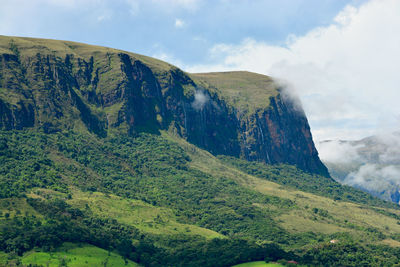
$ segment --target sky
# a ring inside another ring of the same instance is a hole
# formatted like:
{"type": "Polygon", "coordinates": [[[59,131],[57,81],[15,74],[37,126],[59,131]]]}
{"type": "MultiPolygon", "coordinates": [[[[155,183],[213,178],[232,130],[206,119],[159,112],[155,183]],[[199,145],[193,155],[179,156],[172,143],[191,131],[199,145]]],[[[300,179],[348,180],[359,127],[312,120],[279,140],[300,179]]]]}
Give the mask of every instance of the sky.
{"type": "Polygon", "coordinates": [[[315,141],[330,139],[357,139],[384,131],[390,132],[398,129],[400,122],[400,76],[398,72],[400,60],[400,0],[192,0],[0,0],[0,34],[69,40],[112,47],[155,57],[169,62],[189,72],[200,72],[238,70],[246,70],[269,75],[288,84],[291,90],[299,95],[308,118],[315,141]]]}

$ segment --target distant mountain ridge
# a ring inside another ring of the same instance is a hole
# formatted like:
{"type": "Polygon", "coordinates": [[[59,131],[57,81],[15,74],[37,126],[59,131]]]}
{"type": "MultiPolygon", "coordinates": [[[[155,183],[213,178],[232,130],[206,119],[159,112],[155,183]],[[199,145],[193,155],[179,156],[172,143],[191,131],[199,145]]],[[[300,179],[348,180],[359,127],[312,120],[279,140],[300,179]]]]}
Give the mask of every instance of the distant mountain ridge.
{"type": "Polygon", "coordinates": [[[37,127],[46,132],[54,132],[70,129],[91,132],[101,137],[117,132],[134,135],[140,132],[156,132],[160,130],[169,130],[216,155],[227,155],[271,163],[286,163],[295,165],[305,171],[329,177],[329,173],[318,157],[318,153],[314,146],[309,126],[303,111],[297,107],[290,97],[286,97],[272,79],[266,76],[245,72],[238,72],[199,74],[189,74],[167,63],[147,57],[114,49],[63,41],[0,36],[0,128],[8,130],[37,127]]]}
{"type": "Polygon", "coordinates": [[[333,178],[342,183],[347,184],[365,191],[388,201],[392,201],[398,204],[400,203],[400,132],[394,132],[389,134],[379,135],[367,137],[360,140],[352,141],[341,140],[337,141],[329,140],[321,142],[319,146],[324,162],[327,166],[333,178]],[[330,151],[336,150],[337,154],[332,157],[330,151]]]}

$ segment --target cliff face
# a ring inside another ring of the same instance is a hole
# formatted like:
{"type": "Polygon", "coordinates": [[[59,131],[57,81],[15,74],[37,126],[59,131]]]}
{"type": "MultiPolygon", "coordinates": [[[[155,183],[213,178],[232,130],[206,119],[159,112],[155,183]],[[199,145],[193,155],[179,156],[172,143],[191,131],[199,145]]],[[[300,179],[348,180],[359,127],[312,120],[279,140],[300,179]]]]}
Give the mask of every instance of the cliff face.
{"type": "Polygon", "coordinates": [[[303,111],[298,109],[292,99],[280,94],[270,100],[270,107],[258,113],[254,114],[242,124],[241,131],[244,142],[242,146],[242,152],[248,160],[254,160],[263,161],[269,163],[279,163],[283,162],[295,165],[302,169],[325,175],[329,175],[325,167],[319,159],[317,150],[315,149],[307,119],[303,111]]]}
{"type": "Polygon", "coordinates": [[[272,81],[269,77],[243,72],[220,74],[222,78],[232,83],[237,77],[245,75],[247,80],[242,80],[228,86],[215,84],[215,80],[210,81],[204,76],[189,75],[171,65],[143,56],[112,49],[62,41],[22,38],[0,37],[0,128],[9,130],[30,127],[40,128],[49,133],[66,129],[73,129],[79,131],[89,131],[101,137],[114,133],[134,134],[142,131],[155,132],[162,129],[176,132],[180,136],[214,154],[222,154],[270,163],[287,163],[295,165],[306,171],[329,176],[327,170],[320,160],[313,143],[307,120],[303,112],[275,86],[266,94],[263,89],[264,83],[272,81]],[[245,108],[235,104],[237,99],[231,97],[231,88],[238,89],[239,95],[243,93],[249,94],[250,98],[246,103],[254,108],[245,108]],[[263,104],[252,104],[252,97],[263,104]],[[252,85],[252,79],[259,80],[260,84],[252,85]],[[252,90],[246,90],[247,83],[252,90]],[[241,88],[234,87],[241,83],[241,88]],[[264,94],[259,97],[257,92],[264,94]]]}

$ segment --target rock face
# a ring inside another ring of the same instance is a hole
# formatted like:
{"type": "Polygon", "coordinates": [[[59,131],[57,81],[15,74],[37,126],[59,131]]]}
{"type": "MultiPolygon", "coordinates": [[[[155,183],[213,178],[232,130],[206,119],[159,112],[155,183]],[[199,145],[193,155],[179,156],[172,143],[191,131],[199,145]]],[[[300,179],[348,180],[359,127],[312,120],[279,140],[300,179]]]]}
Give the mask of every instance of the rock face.
{"type": "MultiPolygon", "coordinates": [[[[70,42],[28,38],[0,37],[0,128],[7,130],[34,127],[40,128],[49,133],[68,129],[91,132],[101,137],[116,133],[135,134],[143,131],[156,133],[160,130],[169,130],[216,155],[222,154],[270,163],[289,163],[297,166],[305,171],[329,176],[328,171],[319,158],[313,142],[308,123],[303,111],[297,107],[292,99],[284,94],[276,87],[273,94],[264,96],[266,105],[244,111],[228,99],[224,90],[204,81],[200,82],[194,77],[169,64],[143,56],[112,49],[92,46],[70,42]]],[[[250,84],[253,74],[247,73],[250,84]]]]}

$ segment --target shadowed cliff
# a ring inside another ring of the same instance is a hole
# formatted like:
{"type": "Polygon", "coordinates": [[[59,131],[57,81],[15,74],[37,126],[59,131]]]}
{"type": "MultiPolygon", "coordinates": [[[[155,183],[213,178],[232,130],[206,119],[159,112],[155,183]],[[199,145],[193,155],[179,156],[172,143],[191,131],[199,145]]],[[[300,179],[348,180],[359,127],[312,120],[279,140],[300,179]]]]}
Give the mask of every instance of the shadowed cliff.
{"type": "Polygon", "coordinates": [[[101,137],[113,134],[125,134],[134,135],[142,131],[156,133],[160,130],[169,130],[216,155],[223,154],[268,163],[287,163],[295,165],[306,171],[329,176],[327,169],[322,163],[315,148],[305,114],[291,98],[286,96],[270,77],[246,72],[209,73],[205,74],[188,74],[173,66],[161,61],[144,56],[113,49],[64,41],[0,36],[0,128],[8,130],[30,127],[37,127],[48,133],[71,129],[77,131],[88,131],[101,137]]]}

